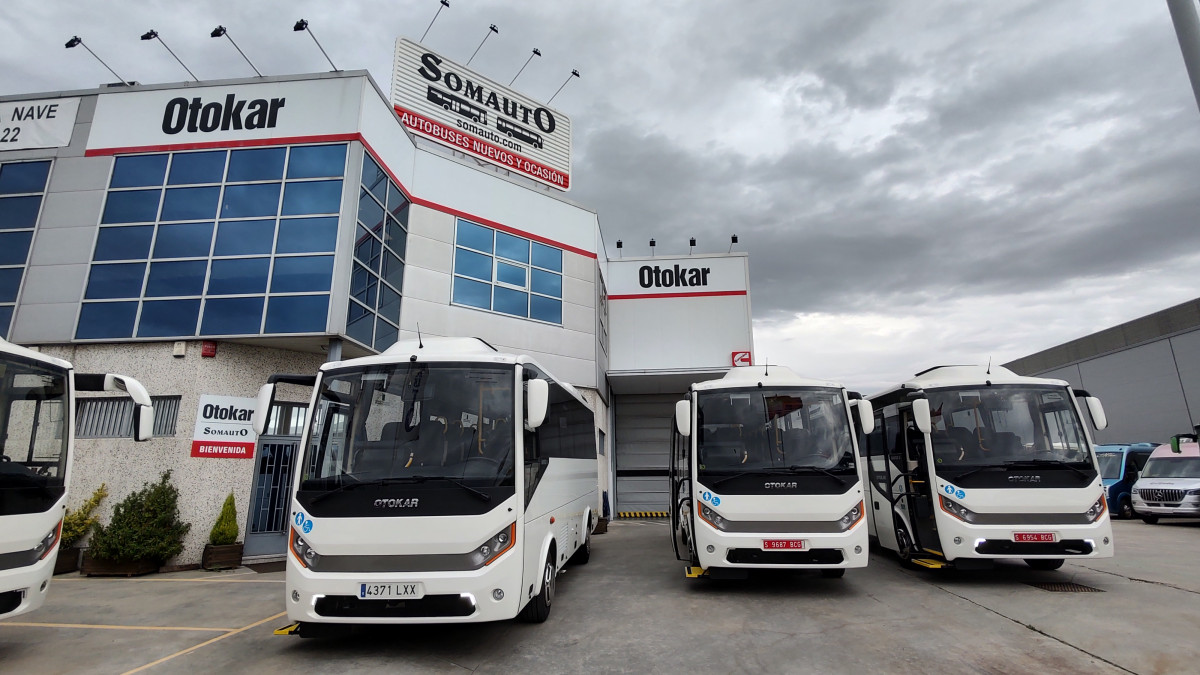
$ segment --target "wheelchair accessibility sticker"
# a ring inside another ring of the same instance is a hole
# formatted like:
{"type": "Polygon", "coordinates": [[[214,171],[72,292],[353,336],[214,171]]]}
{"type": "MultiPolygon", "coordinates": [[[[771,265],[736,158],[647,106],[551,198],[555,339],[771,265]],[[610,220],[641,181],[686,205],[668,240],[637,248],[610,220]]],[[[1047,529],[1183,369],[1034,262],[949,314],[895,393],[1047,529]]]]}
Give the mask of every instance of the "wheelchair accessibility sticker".
{"type": "Polygon", "coordinates": [[[713,495],[710,491],[703,491],[700,496],[702,500],[706,502],[710,502],[714,506],[719,506],[721,502],[720,496],[713,495]]]}
{"type": "Polygon", "coordinates": [[[948,495],[961,499],[965,498],[966,494],[964,490],[956,488],[953,486],[948,484],[943,487],[943,492],[948,495]]]}
{"type": "Polygon", "coordinates": [[[311,519],[307,519],[302,512],[296,512],[294,520],[296,526],[300,527],[303,533],[311,533],[313,526],[313,522],[311,519]]]}

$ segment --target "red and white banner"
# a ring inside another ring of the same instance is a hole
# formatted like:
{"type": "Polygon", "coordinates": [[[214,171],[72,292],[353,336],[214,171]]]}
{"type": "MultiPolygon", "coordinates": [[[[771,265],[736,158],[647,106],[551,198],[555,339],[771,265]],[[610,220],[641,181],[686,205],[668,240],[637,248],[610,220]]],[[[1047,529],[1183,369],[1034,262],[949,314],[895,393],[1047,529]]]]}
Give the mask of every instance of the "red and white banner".
{"type": "Polygon", "coordinates": [[[191,457],[224,458],[253,458],[257,437],[253,430],[252,415],[257,402],[255,398],[201,395],[199,403],[191,451],[191,457]]]}

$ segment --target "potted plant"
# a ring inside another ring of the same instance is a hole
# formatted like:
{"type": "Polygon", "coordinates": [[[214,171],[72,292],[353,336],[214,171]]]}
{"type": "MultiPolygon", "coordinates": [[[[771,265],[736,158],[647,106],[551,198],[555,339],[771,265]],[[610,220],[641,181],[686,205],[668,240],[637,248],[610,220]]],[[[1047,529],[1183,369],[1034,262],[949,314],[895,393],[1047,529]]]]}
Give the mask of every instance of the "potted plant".
{"type": "Polygon", "coordinates": [[[170,482],[170,471],[165,471],[156,484],[145,483],[143,488],[130,494],[115,507],[111,521],[106,527],[98,523],[94,525],[89,547],[83,556],[81,573],[91,576],[132,576],[154,572],[166,560],[183,551],[183,539],[191,525],[180,521],[178,506],[178,491],[170,482]]]}
{"type": "Polygon", "coordinates": [[[243,543],[236,540],[239,530],[236,517],[236,511],[234,495],[230,493],[224,502],[220,513],[210,532],[209,540],[203,551],[202,558],[202,568],[210,570],[216,570],[240,567],[243,549],[243,543]]]}
{"type": "Polygon", "coordinates": [[[106,485],[102,483],[82,505],[78,510],[68,510],[63,519],[60,547],[53,574],[59,574],[77,571],[79,567],[80,550],[76,545],[79,541],[98,521],[97,517],[92,514],[99,504],[108,494],[106,485]]]}

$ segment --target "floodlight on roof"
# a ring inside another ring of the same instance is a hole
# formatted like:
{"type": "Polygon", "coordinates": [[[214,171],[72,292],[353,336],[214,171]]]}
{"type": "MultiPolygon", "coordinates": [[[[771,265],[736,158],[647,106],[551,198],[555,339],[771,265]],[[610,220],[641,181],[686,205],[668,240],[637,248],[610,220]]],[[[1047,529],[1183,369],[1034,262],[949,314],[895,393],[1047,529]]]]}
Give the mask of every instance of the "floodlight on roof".
{"type": "Polygon", "coordinates": [[[307,32],[317,45],[320,50],[330,64],[333,71],[338,73],[338,70],[315,36],[309,28],[309,22],[304,19],[300,19],[294,24],[293,29],[294,32],[307,32]]]}
{"type": "Polygon", "coordinates": [[[161,38],[156,30],[152,29],[141,35],[141,40],[145,41],[157,39],[171,55],[188,73],[194,81],[200,82],[193,72],[187,67],[161,38]]]}
{"type": "Polygon", "coordinates": [[[222,25],[219,25],[210,32],[210,37],[218,38],[223,36],[227,38],[243,58],[251,67],[255,72],[257,76],[262,77],[262,73],[258,70],[250,60],[244,53],[228,33],[226,28],[222,25]]]}
{"type": "Polygon", "coordinates": [[[77,36],[74,36],[64,44],[65,48],[70,49],[79,46],[83,46],[85,49],[124,85],[126,81],[93,52],[83,41],[81,37],[77,36]]]}

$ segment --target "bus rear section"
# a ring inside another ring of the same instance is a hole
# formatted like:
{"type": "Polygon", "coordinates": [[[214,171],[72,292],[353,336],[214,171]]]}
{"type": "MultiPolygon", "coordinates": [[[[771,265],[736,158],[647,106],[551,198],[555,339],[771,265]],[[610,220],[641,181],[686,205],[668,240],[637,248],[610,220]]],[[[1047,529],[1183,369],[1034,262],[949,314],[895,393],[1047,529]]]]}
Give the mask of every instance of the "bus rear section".
{"type": "MultiPolygon", "coordinates": [[[[499,354],[475,340],[434,339],[397,343],[383,355],[325,365],[314,381],[314,398],[293,498],[286,577],[286,608],[296,632],[316,634],[320,624],[493,622],[521,615],[532,621],[546,620],[554,600],[556,576],[569,559],[586,563],[595,516],[597,477],[594,414],[573,389],[554,380],[525,357],[499,354]]],[[[264,420],[271,396],[268,384],[260,396],[258,417],[264,420]]]]}
{"type": "Polygon", "coordinates": [[[867,531],[851,410],[845,390],[836,384],[800,378],[784,367],[736,367],[720,380],[694,384],[688,398],[676,404],[670,477],[674,502],[671,515],[676,556],[687,563],[688,576],[743,577],[752,569],[817,569],[827,576],[840,577],[846,568],[866,566],[868,560],[867,531]]]}

